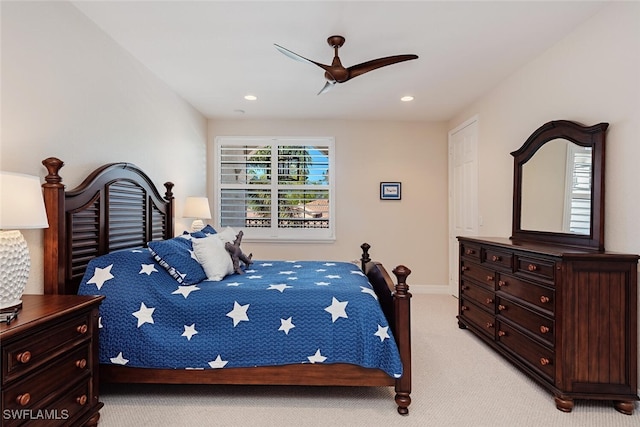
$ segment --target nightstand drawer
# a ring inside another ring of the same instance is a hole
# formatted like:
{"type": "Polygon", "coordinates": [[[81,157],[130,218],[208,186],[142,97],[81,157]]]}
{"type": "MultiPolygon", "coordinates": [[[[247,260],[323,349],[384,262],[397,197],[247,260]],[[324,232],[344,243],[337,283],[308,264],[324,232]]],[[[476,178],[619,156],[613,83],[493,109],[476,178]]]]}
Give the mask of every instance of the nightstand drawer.
{"type": "Polygon", "coordinates": [[[92,367],[89,344],[80,347],[74,351],[56,358],[47,366],[47,370],[56,374],[52,375],[31,375],[2,390],[3,410],[32,409],[47,409],[47,400],[54,396],[60,395],[60,392],[79,381],[85,380],[91,376],[92,367]]]}
{"type": "Polygon", "coordinates": [[[3,384],[19,376],[27,373],[56,355],[64,351],[74,343],[91,339],[91,313],[85,313],[27,337],[2,346],[2,358],[7,361],[3,365],[3,384]]]}

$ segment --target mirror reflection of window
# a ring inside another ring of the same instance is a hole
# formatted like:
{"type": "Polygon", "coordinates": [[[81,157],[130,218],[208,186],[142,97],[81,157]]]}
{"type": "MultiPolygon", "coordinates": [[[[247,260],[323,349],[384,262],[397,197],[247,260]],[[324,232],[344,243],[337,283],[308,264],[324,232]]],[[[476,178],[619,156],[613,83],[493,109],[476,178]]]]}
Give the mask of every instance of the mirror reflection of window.
{"type": "Polygon", "coordinates": [[[590,147],[582,147],[565,139],[556,139],[546,142],[522,167],[522,189],[521,226],[522,230],[535,230],[549,232],[558,232],[589,235],[590,231],[591,193],[591,173],[592,151],[590,147]]]}

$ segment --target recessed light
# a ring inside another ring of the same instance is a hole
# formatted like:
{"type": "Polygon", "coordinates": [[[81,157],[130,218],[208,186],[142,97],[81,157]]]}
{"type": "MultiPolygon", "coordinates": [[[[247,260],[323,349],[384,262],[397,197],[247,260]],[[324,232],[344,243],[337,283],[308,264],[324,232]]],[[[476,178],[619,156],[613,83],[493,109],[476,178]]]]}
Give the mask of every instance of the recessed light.
{"type": "Polygon", "coordinates": [[[401,101],[405,102],[409,102],[414,100],[414,97],[412,96],[403,96],[401,99],[401,101]]]}
{"type": "Polygon", "coordinates": [[[257,100],[257,97],[254,95],[248,95],[244,96],[244,99],[251,101],[253,101],[257,100]]]}

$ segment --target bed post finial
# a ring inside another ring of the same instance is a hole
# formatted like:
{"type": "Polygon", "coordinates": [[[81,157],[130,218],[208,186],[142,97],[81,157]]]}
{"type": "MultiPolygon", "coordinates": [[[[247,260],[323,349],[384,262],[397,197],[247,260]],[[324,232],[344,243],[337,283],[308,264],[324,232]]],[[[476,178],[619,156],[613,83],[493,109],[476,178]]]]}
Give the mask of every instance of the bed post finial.
{"type": "Polygon", "coordinates": [[[397,279],[397,283],[395,287],[394,304],[396,331],[398,341],[403,367],[403,373],[402,377],[396,380],[396,392],[395,401],[398,406],[397,411],[402,415],[407,415],[411,399],[410,395],[411,391],[411,341],[410,318],[410,303],[411,295],[406,279],[411,274],[411,270],[407,267],[403,265],[399,265],[392,271],[397,279]]]}
{"type": "Polygon", "coordinates": [[[165,229],[165,239],[169,239],[174,237],[175,222],[174,224],[175,213],[174,196],[172,190],[175,184],[171,182],[165,182],[164,185],[166,190],[165,194],[165,198],[168,203],[168,220],[167,225],[165,229]]]}
{"type": "Polygon", "coordinates": [[[64,166],[64,161],[54,157],[50,157],[42,161],[42,163],[46,168],[49,174],[45,177],[45,181],[49,184],[58,184],[62,182],[62,179],[58,173],[60,169],[64,166]]]}
{"type": "Polygon", "coordinates": [[[366,273],[366,264],[371,261],[370,257],[368,252],[371,246],[367,243],[365,242],[360,246],[362,250],[361,263],[361,267],[362,271],[366,273]]]}

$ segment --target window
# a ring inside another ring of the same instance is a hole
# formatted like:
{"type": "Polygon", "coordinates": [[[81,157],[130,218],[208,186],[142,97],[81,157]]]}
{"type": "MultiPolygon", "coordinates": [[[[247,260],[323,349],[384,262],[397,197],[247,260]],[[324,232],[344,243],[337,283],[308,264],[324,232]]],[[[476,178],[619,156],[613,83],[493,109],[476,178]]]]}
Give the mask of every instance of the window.
{"type": "Polygon", "coordinates": [[[573,144],[567,144],[567,184],[566,188],[568,189],[564,221],[565,232],[575,233],[589,235],[591,230],[591,189],[592,151],[591,147],[584,147],[573,144]]]}
{"type": "Polygon", "coordinates": [[[243,229],[247,240],[270,240],[333,241],[335,222],[334,207],[333,174],[334,138],[218,137],[216,141],[217,168],[216,205],[216,213],[222,227],[230,226],[235,229],[243,229]]]}

